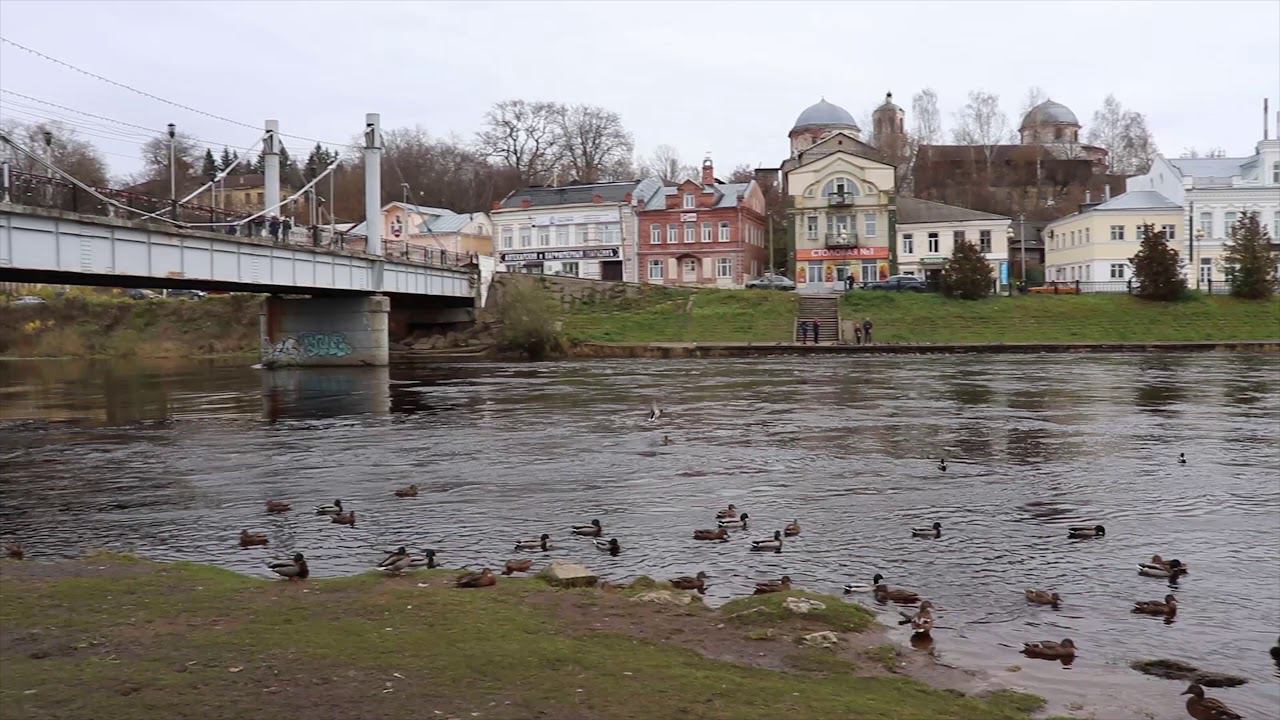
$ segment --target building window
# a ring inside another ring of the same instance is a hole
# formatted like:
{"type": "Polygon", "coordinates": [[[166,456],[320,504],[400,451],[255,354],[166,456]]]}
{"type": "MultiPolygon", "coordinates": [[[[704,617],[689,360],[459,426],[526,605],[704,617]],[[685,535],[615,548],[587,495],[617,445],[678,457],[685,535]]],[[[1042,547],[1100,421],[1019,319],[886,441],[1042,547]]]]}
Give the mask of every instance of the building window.
{"type": "Polygon", "coordinates": [[[927,236],[927,253],[939,253],[939,233],[935,232],[930,232],[927,236]]]}
{"type": "Polygon", "coordinates": [[[503,249],[508,249],[512,248],[512,227],[503,227],[501,231],[501,245],[503,249]]]}
{"type": "Polygon", "coordinates": [[[823,189],[823,196],[842,195],[858,196],[859,192],[858,186],[854,180],[841,177],[827,182],[823,189]]]}
{"type": "Polygon", "coordinates": [[[905,233],[902,237],[901,250],[902,254],[910,255],[914,254],[914,249],[913,234],[909,233],[905,233]]]}
{"type": "Polygon", "coordinates": [[[729,242],[731,239],[731,232],[730,223],[726,221],[722,221],[719,225],[719,242],[729,242]]]}
{"type": "Polygon", "coordinates": [[[1171,242],[1175,240],[1175,235],[1176,225],[1170,224],[1164,224],[1161,228],[1164,234],[1164,240],[1167,242],[1171,242]]]}
{"type": "Polygon", "coordinates": [[[692,209],[696,208],[696,196],[692,193],[685,193],[683,196],[683,209],[692,209]]]}
{"type": "Polygon", "coordinates": [[[265,202],[264,197],[264,192],[258,192],[257,195],[257,201],[259,204],[263,204],[265,202]]]}
{"type": "Polygon", "coordinates": [[[1090,232],[1090,228],[1086,227],[1083,231],[1084,235],[1084,243],[1088,245],[1091,241],[1090,232]]]}
{"type": "Polygon", "coordinates": [[[651,224],[651,244],[660,244],[662,239],[662,234],[661,225],[657,224],[651,224]]]}
{"type": "Polygon", "coordinates": [[[873,237],[877,235],[877,215],[874,213],[864,213],[865,236],[869,237],[873,237]]]}
{"type": "Polygon", "coordinates": [[[991,230],[981,230],[979,233],[979,250],[983,253],[991,253],[991,230]]]}
{"type": "Polygon", "coordinates": [[[876,263],[873,261],[868,262],[864,261],[861,265],[861,281],[864,283],[876,282],[878,278],[878,272],[876,263]]]}
{"type": "Polygon", "coordinates": [[[539,229],[538,234],[539,246],[546,247],[550,245],[551,237],[550,229],[542,228],[544,229],[539,229]]]}
{"type": "Polygon", "coordinates": [[[827,235],[843,238],[847,238],[851,236],[851,222],[857,222],[848,215],[827,215],[827,235]]]}
{"type": "Polygon", "coordinates": [[[818,239],[818,216],[814,215],[810,215],[806,217],[807,239],[814,240],[818,239]]]}
{"type": "Polygon", "coordinates": [[[1200,260],[1199,273],[1199,279],[1201,283],[1209,283],[1212,279],[1212,266],[1213,260],[1210,258],[1206,258],[1202,257],[1200,260]]]}
{"type": "Polygon", "coordinates": [[[1146,238],[1146,226],[1141,224],[1135,226],[1135,239],[1140,242],[1146,238]]]}
{"type": "Polygon", "coordinates": [[[1280,162],[1274,162],[1272,166],[1272,184],[1280,184],[1280,162]]]}
{"type": "Polygon", "coordinates": [[[560,274],[575,277],[579,277],[579,263],[575,262],[565,262],[561,264],[560,274]]]}
{"type": "Polygon", "coordinates": [[[519,229],[519,243],[521,248],[526,248],[531,246],[531,229],[527,226],[521,226],[519,229]]]}
{"type": "Polygon", "coordinates": [[[1112,225],[1110,228],[1110,239],[1113,241],[1124,241],[1124,225],[1112,225]]]}
{"type": "Polygon", "coordinates": [[[718,258],[716,262],[716,277],[719,279],[726,279],[731,277],[732,273],[732,262],[730,258],[718,258]]]}
{"type": "Polygon", "coordinates": [[[696,225],[693,223],[686,223],[684,226],[684,243],[694,243],[696,240],[696,225]]]}
{"type": "Polygon", "coordinates": [[[1231,233],[1232,229],[1236,222],[1237,216],[1237,212],[1229,211],[1224,214],[1224,228],[1223,237],[1229,237],[1231,233]]]}
{"type": "Polygon", "coordinates": [[[709,222],[704,222],[701,226],[701,242],[713,242],[713,225],[709,222]]]}
{"type": "Polygon", "coordinates": [[[668,235],[667,240],[668,244],[674,244],[679,242],[679,226],[676,224],[668,224],[668,235]]]}
{"type": "Polygon", "coordinates": [[[665,262],[660,259],[649,260],[648,271],[648,277],[652,280],[659,280],[663,279],[665,262]]]}
{"type": "Polygon", "coordinates": [[[699,264],[697,258],[687,258],[682,261],[683,278],[681,279],[688,282],[696,282],[698,277],[698,268],[699,264]]]}
{"type": "Polygon", "coordinates": [[[1125,279],[1125,273],[1126,265],[1122,263],[1114,263],[1110,265],[1110,279],[1125,279]]]}
{"type": "Polygon", "coordinates": [[[964,230],[953,231],[953,244],[958,245],[966,241],[966,235],[964,230]]]}
{"type": "Polygon", "coordinates": [[[1199,229],[1202,234],[1211,238],[1213,234],[1213,218],[1211,212],[1201,212],[1200,215],[1199,229]]]}
{"type": "Polygon", "coordinates": [[[603,239],[606,244],[619,244],[621,241],[621,225],[618,223],[607,223],[602,226],[603,232],[603,239]]]}
{"type": "Polygon", "coordinates": [[[1276,211],[1273,216],[1272,229],[1271,234],[1274,243],[1280,236],[1280,211],[1276,211]]]}

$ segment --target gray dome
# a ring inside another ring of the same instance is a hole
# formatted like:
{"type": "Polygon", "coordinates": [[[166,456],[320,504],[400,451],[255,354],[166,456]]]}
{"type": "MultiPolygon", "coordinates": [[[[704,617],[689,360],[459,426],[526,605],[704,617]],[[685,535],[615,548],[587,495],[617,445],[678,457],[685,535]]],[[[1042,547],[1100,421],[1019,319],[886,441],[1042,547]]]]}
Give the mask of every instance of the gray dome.
{"type": "Polygon", "coordinates": [[[1064,105],[1051,100],[1047,100],[1032,108],[1023,119],[1019,129],[1023,129],[1033,126],[1047,124],[1056,124],[1073,125],[1079,127],[1080,123],[1072,111],[1064,105]]]}
{"type": "Polygon", "coordinates": [[[796,130],[811,127],[847,127],[859,129],[853,117],[847,110],[822,99],[817,103],[805,109],[798,117],[792,130],[796,130]]]}

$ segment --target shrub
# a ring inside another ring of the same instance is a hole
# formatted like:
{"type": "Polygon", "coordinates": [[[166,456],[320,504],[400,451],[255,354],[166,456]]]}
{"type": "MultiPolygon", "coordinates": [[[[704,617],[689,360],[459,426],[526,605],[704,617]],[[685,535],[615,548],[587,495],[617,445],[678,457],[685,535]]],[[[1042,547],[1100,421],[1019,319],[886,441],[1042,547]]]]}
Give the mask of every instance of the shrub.
{"type": "Polygon", "coordinates": [[[956,242],[952,255],[943,268],[941,290],[948,297],[971,300],[986,298],[991,292],[994,277],[992,269],[985,258],[973,243],[961,240],[956,242]]]}
{"type": "Polygon", "coordinates": [[[1249,299],[1266,299],[1273,294],[1277,281],[1277,253],[1270,248],[1271,239],[1267,230],[1260,222],[1256,212],[1244,212],[1229,230],[1230,240],[1226,243],[1221,260],[1225,268],[1227,276],[1232,285],[1231,290],[1233,296],[1249,299]]]}
{"type": "Polygon", "coordinates": [[[558,307],[549,294],[532,282],[512,282],[504,289],[498,314],[502,327],[499,337],[499,346],[505,350],[519,352],[534,360],[541,359],[559,350],[561,345],[557,327],[558,307]]]}
{"type": "Polygon", "coordinates": [[[1186,281],[1183,275],[1178,252],[1166,242],[1164,231],[1155,231],[1151,223],[1144,226],[1144,236],[1138,251],[1130,260],[1136,287],[1134,294],[1139,297],[1150,300],[1171,301],[1183,298],[1187,289],[1186,281]]]}

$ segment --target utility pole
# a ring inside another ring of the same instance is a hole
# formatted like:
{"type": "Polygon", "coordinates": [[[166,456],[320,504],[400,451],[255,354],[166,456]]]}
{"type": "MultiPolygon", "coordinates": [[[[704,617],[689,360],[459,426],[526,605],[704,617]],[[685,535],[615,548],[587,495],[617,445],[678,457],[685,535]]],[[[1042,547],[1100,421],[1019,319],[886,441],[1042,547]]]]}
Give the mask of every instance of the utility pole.
{"type": "Polygon", "coordinates": [[[278,135],[279,124],[278,120],[267,119],[265,123],[265,137],[263,143],[264,189],[264,210],[268,215],[277,214],[279,210],[277,206],[280,204],[280,143],[278,135]]]}
{"type": "Polygon", "coordinates": [[[173,220],[178,221],[176,193],[176,172],[175,155],[176,125],[170,122],[167,127],[169,140],[169,165],[171,186],[170,203],[170,215],[173,220]]]}
{"type": "Polygon", "coordinates": [[[373,255],[383,255],[381,234],[382,224],[380,197],[381,191],[380,165],[383,146],[383,139],[380,128],[380,115],[376,113],[366,113],[366,121],[364,153],[365,196],[366,252],[373,255]]]}
{"type": "Polygon", "coordinates": [[[1021,261],[1021,283],[1024,288],[1026,287],[1026,261],[1025,248],[1024,225],[1025,213],[1019,213],[1019,237],[1021,261]]]}
{"type": "Polygon", "coordinates": [[[47,202],[51,205],[54,203],[55,195],[53,184],[53,177],[51,168],[52,164],[52,152],[51,148],[53,136],[51,131],[43,131],[43,137],[45,144],[45,161],[47,164],[44,169],[44,174],[50,180],[46,184],[47,202]]]}
{"type": "Polygon", "coordinates": [[[330,232],[329,240],[331,245],[335,242],[335,219],[334,214],[336,199],[334,192],[334,180],[335,170],[330,170],[329,177],[329,199],[328,204],[330,232]]]}

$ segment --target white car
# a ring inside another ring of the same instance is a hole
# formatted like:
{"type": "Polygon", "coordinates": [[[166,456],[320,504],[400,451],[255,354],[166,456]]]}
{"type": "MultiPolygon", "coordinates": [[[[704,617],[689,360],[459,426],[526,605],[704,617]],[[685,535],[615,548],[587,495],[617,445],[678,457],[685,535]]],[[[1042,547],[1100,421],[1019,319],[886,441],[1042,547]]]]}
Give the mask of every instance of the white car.
{"type": "Polygon", "coordinates": [[[10,302],[11,305],[43,305],[47,303],[44,299],[37,296],[20,296],[10,302]]]}

